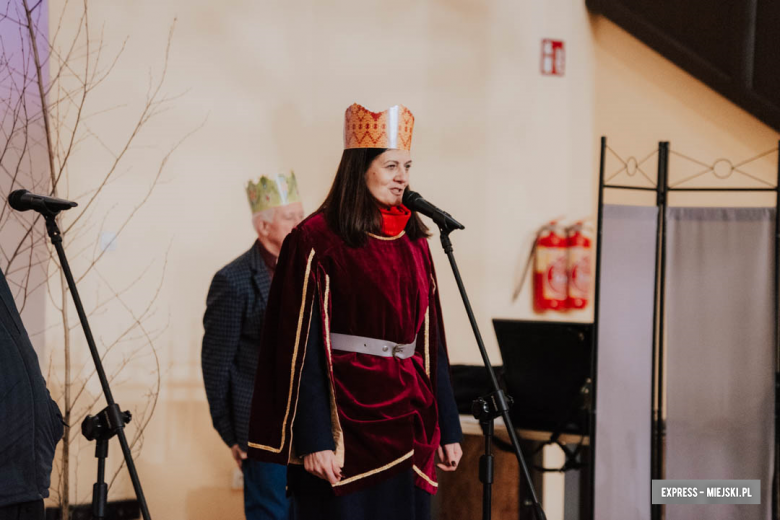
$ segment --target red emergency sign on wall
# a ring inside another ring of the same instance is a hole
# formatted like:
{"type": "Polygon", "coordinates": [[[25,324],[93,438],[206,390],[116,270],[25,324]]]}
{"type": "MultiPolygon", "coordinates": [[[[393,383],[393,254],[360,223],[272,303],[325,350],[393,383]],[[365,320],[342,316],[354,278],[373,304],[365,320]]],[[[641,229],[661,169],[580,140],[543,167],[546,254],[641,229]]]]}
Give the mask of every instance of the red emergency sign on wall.
{"type": "Polygon", "coordinates": [[[544,75],[550,75],[563,76],[565,71],[565,54],[564,43],[562,40],[542,39],[541,73],[544,75]]]}

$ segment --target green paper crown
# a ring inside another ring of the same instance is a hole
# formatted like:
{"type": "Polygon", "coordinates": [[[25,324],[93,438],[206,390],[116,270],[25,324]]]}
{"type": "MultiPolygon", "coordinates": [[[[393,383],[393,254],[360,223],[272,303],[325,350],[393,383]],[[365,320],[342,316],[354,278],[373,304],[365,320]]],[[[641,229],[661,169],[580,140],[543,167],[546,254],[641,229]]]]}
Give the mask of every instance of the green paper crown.
{"type": "Polygon", "coordinates": [[[300,197],[294,172],[291,171],[289,176],[282,174],[278,174],[272,179],[265,176],[260,177],[257,182],[249,181],[246,188],[249,203],[253,214],[269,209],[289,204],[295,202],[300,202],[300,197]]]}

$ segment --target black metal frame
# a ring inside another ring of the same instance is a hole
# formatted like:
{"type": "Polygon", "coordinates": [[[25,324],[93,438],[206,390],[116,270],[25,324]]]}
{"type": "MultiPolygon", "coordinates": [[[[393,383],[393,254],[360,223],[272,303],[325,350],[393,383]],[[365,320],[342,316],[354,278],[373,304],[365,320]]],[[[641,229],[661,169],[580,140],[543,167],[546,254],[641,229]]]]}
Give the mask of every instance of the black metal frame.
{"type": "MultiPolygon", "coordinates": [[[[662,479],[664,475],[664,449],[665,429],[663,405],[664,371],[664,342],[666,289],[665,285],[666,267],[666,211],[668,203],[668,182],[669,142],[660,142],[659,147],[657,189],[657,198],[656,203],[658,208],[656,244],[656,282],[654,295],[653,364],[652,392],[651,479],[662,479]]],[[[662,513],[662,505],[651,505],[651,519],[660,520],[662,513]]]]}
{"type": "Polygon", "coordinates": [[[778,173],[776,191],[777,191],[776,200],[775,222],[776,226],[775,231],[775,284],[774,288],[775,302],[774,314],[776,319],[775,338],[776,355],[775,394],[775,469],[773,482],[772,511],[772,517],[778,519],[778,501],[780,501],[780,478],[778,474],[780,470],[780,422],[778,390],[780,386],[780,140],[778,143],[778,173]]]}
{"type": "MultiPolygon", "coordinates": [[[[655,187],[627,186],[606,183],[604,175],[607,147],[607,138],[602,136],[599,175],[599,180],[596,257],[594,279],[594,311],[592,337],[593,352],[591,369],[593,375],[592,406],[590,421],[590,480],[595,484],[596,422],[597,417],[596,400],[598,382],[597,371],[600,292],[604,194],[605,189],[618,189],[648,191],[655,191],[658,210],[658,223],[656,239],[656,267],[655,272],[652,389],[651,413],[652,417],[651,479],[664,479],[665,443],[665,428],[663,403],[665,339],[663,333],[665,326],[666,237],[668,198],[670,192],[776,192],[775,229],[774,286],[776,371],[775,378],[775,462],[773,483],[772,517],[778,520],[778,502],[780,498],[780,394],[780,323],[780,142],[778,142],[778,164],[777,181],[774,187],[760,188],[692,188],[669,186],[669,142],[659,142],[658,153],[658,169],[655,187]]],[[[662,506],[656,505],[651,508],[652,520],[660,520],[663,514],[662,506]]],[[[595,485],[592,485],[589,496],[591,517],[594,512],[595,485]]]]}
{"type": "MultiPolygon", "coordinates": [[[[601,142],[597,220],[596,263],[594,277],[594,310],[592,334],[592,356],[591,371],[593,375],[590,426],[590,477],[591,485],[589,501],[590,517],[594,517],[595,495],[595,472],[597,401],[598,335],[600,312],[600,290],[603,223],[604,189],[617,189],[656,192],[656,204],[659,208],[658,223],[658,233],[656,239],[656,263],[654,301],[654,325],[662,315],[662,311],[659,307],[659,269],[662,265],[662,255],[659,255],[659,246],[665,241],[660,233],[663,227],[666,200],[665,187],[666,172],[668,167],[668,143],[659,143],[658,154],[658,173],[655,187],[649,187],[612,184],[607,184],[604,176],[607,147],[607,137],[601,136],[601,142]]],[[[660,417],[660,400],[656,401],[655,391],[652,392],[651,405],[653,432],[651,439],[656,440],[656,417],[660,417]]],[[[653,328],[653,368],[652,378],[654,390],[656,381],[656,347],[657,341],[656,326],[653,328]]],[[[655,450],[651,448],[651,468],[655,469],[656,463],[654,456],[655,450]]]]}

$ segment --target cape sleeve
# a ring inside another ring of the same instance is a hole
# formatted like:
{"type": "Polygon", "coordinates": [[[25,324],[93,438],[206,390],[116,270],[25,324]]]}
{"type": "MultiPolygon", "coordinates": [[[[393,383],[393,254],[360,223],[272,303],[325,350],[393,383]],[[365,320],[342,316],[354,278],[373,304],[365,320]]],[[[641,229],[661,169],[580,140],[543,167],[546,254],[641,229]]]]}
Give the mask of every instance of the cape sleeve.
{"type": "Polygon", "coordinates": [[[435,336],[435,344],[437,349],[435,379],[439,426],[441,434],[440,444],[443,445],[461,442],[463,435],[456,403],[451,383],[450,370],[441,306],[435,269],[432,257],[429,250],[431,286],[429,301],[431,313],[430,319],[432,332],[435,336]]]}
{"type": "Polygon", "coordinates": [[[328,376],[329,367],[325,358],[325,349],[322,343],[322,327],[319,301],[315,298],[307,348],[307,354],[303,364],[299,394],[298,407],[293,427],[295,453],[300,456],[322,451],[329,450],[336,451],[336,446],[332,433],[333,429],[329,399],[330,387],[328,376]]]}
{"type": "Polygon", "coordinates": [[[450,368],[443,339],[439,340],[439,360],[437,366],[437,395],[438,417],[441,435],[440,445],[444,445],[461,442],[463,437],[461,424],[452,386],[450,376],[450,368]]]}
{"type": "Polygon", "coordinates": [[[254,459],[286,465],[290,460],[292,440],[292,425],[296,413],[302,368],[305,357],[313,305],[317,290],[315,250],[306,238],[304,230],[299,227],[291,232],[283,243],[269,294],[261,340],[250,419],[248,453],[254,459]]]}

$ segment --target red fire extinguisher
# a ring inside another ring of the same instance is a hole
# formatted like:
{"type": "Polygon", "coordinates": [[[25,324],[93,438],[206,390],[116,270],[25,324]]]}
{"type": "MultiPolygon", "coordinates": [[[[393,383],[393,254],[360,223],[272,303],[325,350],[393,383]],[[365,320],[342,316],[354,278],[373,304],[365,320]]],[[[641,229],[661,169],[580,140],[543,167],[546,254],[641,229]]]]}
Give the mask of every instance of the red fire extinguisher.
{"type": "Polygon", "coordinates": [[[567,240],[562,229],[553,221],[542,229],[537,238],[535,246],[534,271],[534,307],[537,312],[542,312],[548,310],[564,311],[567,307],[567,240]]]}
{"type": "Polygon", "coordinates": [[[567,307],[574,309],[582,309],[587,308],[591,285],[592,241],[585,233],[583,222],[580,221],[567,229],[567,242],[568,250],[567,273],[568,284],[567,291],[567,307]]]}

